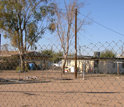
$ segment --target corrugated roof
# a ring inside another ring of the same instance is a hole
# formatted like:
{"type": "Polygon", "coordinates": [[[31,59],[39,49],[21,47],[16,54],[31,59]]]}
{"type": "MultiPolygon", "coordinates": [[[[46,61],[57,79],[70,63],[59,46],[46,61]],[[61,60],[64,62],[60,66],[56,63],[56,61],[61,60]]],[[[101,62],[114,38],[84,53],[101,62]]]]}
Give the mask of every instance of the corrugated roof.
{"type": "Polygon", "coordinates": [[[23,55],[27,56],[38,57],[52,57],[49,55],[43,54],[39,52],[33,51],[31,52],[26,53],[23,55]]]}
{"type": "Polygon", "coordinates": [[[0,56],[9,56],[19,54],[19,51],[0,51],[0,56]]]}
{"type": "MultiPolygon", "coordinates": [[[[39,52],[33,51],[26,51],[24,54],[24,56],[37,57],[46,57],[51,58],[51,56],[49,55],[43,54],[39,52]]],[[[19,51],[0,51],[0,56],[8,57],[11,56],[19,56],[19,54],[20,56],[19,51]]]]}
{"type": "MultiPolygon", "coordinates": [[[[0,56],[8,56],[19,55],[19,51],[0,51],[0,56]]],[[[46,55],[39,52],[33,51],[27,51],[23,54],[27,56],[29,55],[32,56],[46,56],[46,55]]]]}

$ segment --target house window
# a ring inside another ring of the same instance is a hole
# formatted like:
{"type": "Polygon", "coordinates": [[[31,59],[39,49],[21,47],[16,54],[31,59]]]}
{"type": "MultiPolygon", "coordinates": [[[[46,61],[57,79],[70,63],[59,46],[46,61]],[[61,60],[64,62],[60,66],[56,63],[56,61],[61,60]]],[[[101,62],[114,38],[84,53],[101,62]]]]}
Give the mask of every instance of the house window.
{"type": "Polygon", "coordinates": [[[124,68],[124,62],[122,62],[122,68],[124,68]]]}

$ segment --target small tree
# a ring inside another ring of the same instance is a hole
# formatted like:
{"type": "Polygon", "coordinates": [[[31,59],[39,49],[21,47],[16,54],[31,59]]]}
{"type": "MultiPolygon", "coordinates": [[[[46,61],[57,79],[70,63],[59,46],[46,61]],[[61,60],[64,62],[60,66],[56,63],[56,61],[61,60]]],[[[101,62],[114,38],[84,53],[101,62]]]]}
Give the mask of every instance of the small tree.
{"type": "Polygon", "coordinates": [[[59,58],[63,56],[63,52],[61,51],[57,52],[56,51],[53,57],[55,63],[59,62],[61,58],[59,58]]]}
{"type": "Polygon", "coordinates": [[[50,59],[55,61],[53,62],[57,62],[61,59],[58,57],[63,56],[63,52],[62,51],[56,52],[55,52],[50,49],[51,50],[44,50],[40,52],[43,54],[49,55],[53,58],[50,59]]]}
{"type": "Polygon", "coordinates": [[[104,50],[106,51],[102,51],[100,55],[100,57],[105,58],[115,58],[116,56],[116,55],[113,51],[109,50],[104,50]]]}
{"type": "Polygon", "coordinates": [[[44,54],[48,55],[53,56],[54,52],[54,50],[53,52],[50,48],[50,50],[44,50],[40,52],[43,54],[44,54]]]}
{"type": "Polygon", "coordinates": [[[18,48],[20,56],[21,63],[21,67],[24,71],[24,57],[23,55],[30,47],[36,49],[36,45],[35,45],[42,36],[42,35],[46,30],[47,29],[54,30],[53,27],[50,27],[53,25],[52,20],[53,22],[52,17],[54,14],[53,7],[51,3],[48,6],[47,3],[48,3],[47,0],[1,0],[0,3],[0,29],[3,31],[4,35],[5,38],[9,38],[11,41],[12,46],[18,48]],[[50,22],[44,24],[44,20],[45,21],[50,22]],[[45,18],[48,17],[48,19],[45,18]]]}

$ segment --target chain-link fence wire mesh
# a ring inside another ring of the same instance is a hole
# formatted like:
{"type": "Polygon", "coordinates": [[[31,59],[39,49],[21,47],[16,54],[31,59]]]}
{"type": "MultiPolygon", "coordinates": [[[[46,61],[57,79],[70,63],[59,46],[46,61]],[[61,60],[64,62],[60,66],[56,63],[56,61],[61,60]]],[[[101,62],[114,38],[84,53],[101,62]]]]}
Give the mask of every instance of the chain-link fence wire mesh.
{"type": "Polygon", "coordinates": [[[62,67],[64,59],[63,55],[63,51],[60,45],[48,45],[38,46],[36,51],[29,51],[25,52],[23,62],[24,60],[24,70],[21,69],[21,62],[18,51],[2,50],[1,49],[0,56],[0,107],[38,107],[47,106],[51,107],[51,106],[55,107],[56,106],[61,107],[65,106],[69,107],[73,107],[77,106],[82,107],[82,106],[87,107],[107,106],[112,107],[123,107],[124,105],[123,99],[124,93],[124,67],[123,48],[124,42],[120,41],[116,42],[112,41],[114,42],[108,43],[109,42],[104,43],[100,43],[95,44],[91,43],[92,44],[82,46],[80,45],[77,46],[77,78],[75,78],[75,61],[74,57],[75,53],[74,44],[71,43],[65,67],[65,74],[62,73],[62,67]],[[107,51],[112,53],[116,56],[111,56],[109,52],[106,57],[107,51]]]}

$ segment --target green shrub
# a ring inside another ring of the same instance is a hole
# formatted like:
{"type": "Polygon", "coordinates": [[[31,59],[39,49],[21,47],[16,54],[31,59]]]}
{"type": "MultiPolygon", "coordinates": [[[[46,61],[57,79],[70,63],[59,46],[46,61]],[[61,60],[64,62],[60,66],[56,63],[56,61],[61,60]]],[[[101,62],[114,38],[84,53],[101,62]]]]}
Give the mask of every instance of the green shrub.
{"type": "MultiPolygon", "coordinates": [[[[18,66],[16,68],[17,73],[18,72],[23,72],[22,68],[18,66]]],[[[24,73],[26,71],[27,73],[29,69],[28,68],[28,67],[25,67],[24,73]]]]}

